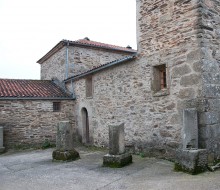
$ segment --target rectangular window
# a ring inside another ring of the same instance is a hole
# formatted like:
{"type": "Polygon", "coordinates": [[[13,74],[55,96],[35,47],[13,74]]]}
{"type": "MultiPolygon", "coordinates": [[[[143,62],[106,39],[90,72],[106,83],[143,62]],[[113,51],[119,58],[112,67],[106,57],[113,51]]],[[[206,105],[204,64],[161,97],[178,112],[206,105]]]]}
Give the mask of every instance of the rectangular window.
{"type": "Polygon", "coordinates": [[[53,102],[53,111],[56,112],[60,111],[61,109],[61,102],[53,102]]]}
{"type": "Polygon", "coordinates": [[[155,93],[167,88],[167,76],[166,65],[164,64],[156,66],[153,67],[153,75],[152,84],[152,88],[155,93]]]}
{"type": "Polygon", "coordinates": [[[92,76],[91,75],[87,77],[86,80],[86,97],[92,97],[93,95],[93,85],[92,76]]]}

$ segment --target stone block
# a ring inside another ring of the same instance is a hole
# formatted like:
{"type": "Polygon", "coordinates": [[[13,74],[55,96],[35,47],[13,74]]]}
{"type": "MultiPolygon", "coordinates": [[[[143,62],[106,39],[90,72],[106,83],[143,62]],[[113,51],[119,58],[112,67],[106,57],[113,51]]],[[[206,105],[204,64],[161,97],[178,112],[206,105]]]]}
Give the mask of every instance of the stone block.
{"type": "Polygon", "coordinates": [[[60,121],[57,127],[56,147],[56,149],[61,151],[72,150],[73,148],[73,139],[71,126],[69,122],[70,121],[60,121]]]}
{"type": "Polygon", "coordinates": [[[199,123],[199,124],[212,125],[220,123],[219,117],[219,113],[217,112],[202,112],[204,113],[200,113],[199,118],[200,118],[199,123]]]}
{"type": "Polygon", "coordinates": [[[197,49],[198,50],[191,51],[191,52],[187,54],[187,62],[191,63],[192,62],[198,61],[200,59],[201,55],[201,50],[197,49]]]}
{"type": "Polygon", "coordinates": [[[171,78],[177,78],[182,77],[182,76],[187,74],[191,72],[191,70],[189,66],[187,65],[180,65],[182,66],[175,67],[173,68],[171,76],[173,77],[171,78]]]}
{"type": "Polygon", "coordinates": [[[197,110],[193,108],[191,109],[185,109],[183,112],[183,135],[182,133],[183,139],[183,149],[196,148],[198,148],[198,121],[197,110]]]}
{"type": "Polygon", "coordinates": [[[208,166],[208,153],[206,149],[194,149],[196,150],[190,149],[192,150],[178,150],[176,153],[176,157],[175,168],[173,168],[177,171],[183,171],[194,175],[202,172],[206,171],[208,166]]]}
{"type": "Polygon", "coordinates": [[[129,153],[123,153],[125,154],[117,155],[112,155],[108,154],[103,157],[103,166],[105,166],[115,168],[119,168],[127,165],[131,163],[132,163],[132,155],[129,153]]]}
{"type": "Polygon", "coordinates": [[[6,150],[5,149],[3,146],[3,127],[0,127],[0,153],[2,153],[6,150]]]}
{"type": "Polygon", "coordinates": [[[203,96],[205,96],[211,98],[220,98],[220,86],[218,85],[209,84],[205,84],[203,87],[203,96]]]}
{"type": "Polygon", "coordinates": [[[182,88],[184,89],[180,89],[178,97],[181,99],[191,99],[195,98],[196,94],[195,93],[195,89],[193,88],[182,88]]]}
{"type": "Polygon", "coordinates": [[[115,167],[116,168],[125,166],[131,163],[132,163],[132,155],[129,153],[125,153],[125,146],[124,127],[124,122],[123,124],[115,126],[109,126],[109,154],[105,155],[103,158],[103,166],[111,167],[115,167]]]}
{"type": "Polygon", "coordinates": [[[73,161],[80,158],[79,154],[73,147],[73,139],[71,126],[69,122],[70,121],[62,121],[58,123],[57,131],[56,146],[56,150],[53,151],[52,156],[53,160],[62,161],[73,161]]]}
{"type": "Polygon", "coordinates": [[[54,150],[52,154],[53,161],[72,161],[76,160],[80,158],[79,153],[74,149],[71,150],[63,151],[58,150],[54,150]]]}
{"type": "Polygon", "coordinates": [[[117,155],[122,154],[125,152],[125,144],[124,139],[125,141],[124,132],[124,122],[123,124],[115,126],[109,126],[109,154],[113,155],[117,155]]]}
{"type": "Polygon", "coordinates": [[[200,80],[201,81],[200,77],[201,78],[199,75],[195,74],[191,74],[186,76],[181,77],[180,84],[182,86],[186,87],[199,84],[200,80]]]}

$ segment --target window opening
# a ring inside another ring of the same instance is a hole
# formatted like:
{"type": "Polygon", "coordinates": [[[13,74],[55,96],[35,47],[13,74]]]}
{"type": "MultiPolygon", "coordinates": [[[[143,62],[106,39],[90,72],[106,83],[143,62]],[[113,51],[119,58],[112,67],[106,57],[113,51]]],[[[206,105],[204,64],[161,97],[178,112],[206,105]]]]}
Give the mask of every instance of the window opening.
{"type": "Polygon", "coordinates": [[[56,112],[60,111],[61,109],[61,103],[59,102],[53,102],[53,111],[56,112]]]}
{"type": "Polygon", "coordinates": [[[93,95],[93,85],[92,76],[88,76],[86,79],[86,97],[92,97],[93,95]]]}

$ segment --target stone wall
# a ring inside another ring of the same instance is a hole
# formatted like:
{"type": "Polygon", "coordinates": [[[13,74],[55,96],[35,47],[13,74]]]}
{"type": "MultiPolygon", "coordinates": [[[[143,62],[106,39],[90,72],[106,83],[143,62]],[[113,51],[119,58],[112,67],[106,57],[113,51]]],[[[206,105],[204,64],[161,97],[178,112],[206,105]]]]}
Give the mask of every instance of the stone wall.
{"type": "MultiPolygon", "coordinates": [[[[104,50],[100,48],[83,47],[73,46],[69,46],[68,49],[68,64],[69,62],[68,69],[68,77],[78,74],[93,68],[94,67],[110,62],[131,54],[131,53],[116,51],[104,50]]],[[[54,77],[61,81],[62,81],[67,78],[66,77],[66,47],[64,47],[58,51],[42,64],[41,65],[41,79],[44,80],[50,80],[54,77]]]]}
{"type": "Polygon", "coordinates": [[[62,81],[65,79],[66,63],[66,48],[64,47],[61,49],[53,55],[43,63],[41,65],[41,80],[50,80],[55,77],[56,78],[60,81],[62,81]]]}
{"type": "Polygon", "coordinates": [[[145,63],[141,64],[138,61],[136,62],[125,63],[93,75],[93,89],[94,93],[92,98],[86,98],[85,85],[85,79],[82,79],[75,81],[76,105],[75,109],[76,115],[76,125],[78,129],[78,134],[82,142],[85,135],[85,129],[83,129],[82,114],[81,112],[83,108],[86,108],[88,112],[90,131],[90,135],[91,143],[98,146],[108,146],[108,126],[124,123],[125,125],[125,137],[126,145],[134,147],[136,152],[147,152],[153,155],[164,154],[169,157],[173,154],[173,150],[179,146],[180,142],[180,119],[177,111],[176,110],[177,102],[173,100],[171,102],[169,96],[157,97],[152,96],[150,77],[151,77],[151,67],[145,63]]]}
{"type": "Polygon", "coordinates": [[[53,112],[53,101],[45,100],[11,100],[9,101],[0,101],[0,126],[4,126],[4,146],[7,148],[14,148],[35,146],[40,146],[47,140],[54,144],[56,139],[56,134],[57,126],[58,122],[65,120],[69,120],[73,128],[75,129],[75,121],[73,109],[74,105],[74,101],[70,100],[65,100],[61,101],[61,112],[53,112]]]}
{"type": "Polygon", "coordinates": [[[122,58],[122,57],[130,55],[131,53],[122,52],[116,51],[104,50],[100,48],[79,47],[74,47],[70,46],[69,49],[70,53],[69,57],[70,65],[70,71],[69,69],[70,74],[68,75],[72,76],[77,74],[82,73],[93,68],[112,61],[122,58]]]}
{"type": "Polygon", "coordinates": [[[200,12],[199,23],[200,31],[201,62],[200,60],[203,86],[202,90],[201,97],[204,103],[203,109],[199,115],[200,121],[199,129],[200,133],[199,140],[199,144],[200,148],[206,148],[209,152],[209,159],[220,159],[220,2],[213,0],[203,0],[200,4],[200,12]]]}
{"type": "Polygon", "coordinates": [[[182,141],[181,132],[183,124],[182,117],[184,108],[195,108],[201,112],[204,110],[205,100],[201,99],[203,86],[201,68],[201,31],[199,27],[199,16],[201,12],[201,7],[197,0],[185,1],[169,0],[165,1],[151,0],[137,0],[137,27],[138,57],[135,62],[125,63],[98,73],[93,75],[93,85],[94,93],[92,98],[86,98],[85,93],[85,77],[74,82],[75,90],[77,101],[76,107],[77,125],[79,135],[83,141],[85,129],[83,129],[81,111],[83,107],[87,108],[90,122],[90,134],[93,144],[100,146],[108,146],[108,130],[107,126],[116,124],[125,123],[125,136],[126,144],[135,147],[136,151],[144,151],[151,155],[164,155],[173,159],[175,150],[182,146],[182,141]],[[167,68],[167,88],[156,93],[152,90],[153,72],[153,66],[165,64],[167,68]]]}
{"type": "MultiPolygon", "coordinates": [[[[183,123],[183,109],[192,108],[198,110],[199,124],[199,148],[207,148],[213,157],[218,159],[220,154],[219,132],[220,116],[220,90],[219,64],[220,58],[219,53],[220,19],[219,15],[220,7],[220,2],[213,0],[137,0],[137,31],[138,55],[136,60],[128,63],[121,64],[97,73],[93,75],[93,97],[86,98],[86,94],[85,77],[74,81],[75,94],[77,99],[75,108],[77,132],[80,140],[84,142],[86,130],[83,125],[82,109],[84,108],[88,111],[90,143],[100,146],[108,146],[108,130],[107,126],[116,124],[125,123],[125,136],[126,144],[135,147],[136,151],[146,151],[150,155],[164,155],[173,158],[175,149],[181,148],[183,144],[181,134],[183,123]],[[167,74],[167,88],[156,92],[153,89],[155,76],[153,71],[155,66],[165,65],[167,74]]],[[[93,50],[93,51],[70,47],[69,53],[70,69],[72,74],[74,68],[78,72],[82,72],[107,61],[112,61],[109,52],[105,53],[93,50]]],[[[120,55],[113,55],[114,59],[120,57],[120,55]]],[[[71,90],[71,84],[67,83],[67,87],[71,90]]],[[[48,74],[47,78],[51,78],[52,74],[48,74]]]]}

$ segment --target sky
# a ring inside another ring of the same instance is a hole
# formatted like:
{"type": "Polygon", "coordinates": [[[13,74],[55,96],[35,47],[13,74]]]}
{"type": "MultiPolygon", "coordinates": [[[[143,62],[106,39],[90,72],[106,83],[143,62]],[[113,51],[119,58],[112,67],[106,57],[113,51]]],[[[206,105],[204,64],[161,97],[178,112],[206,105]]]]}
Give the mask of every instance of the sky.
{"type": "Polygon", "coordinates": [[[40,65],[36,62],[58,43],[63,39],[71,40],[74,41],[88,36],[91,40],[125,47],[129,45],[136,50],[136,0],[51,0],[0,0],[0,78],[27,79],[40,79],[40,65]]]}

